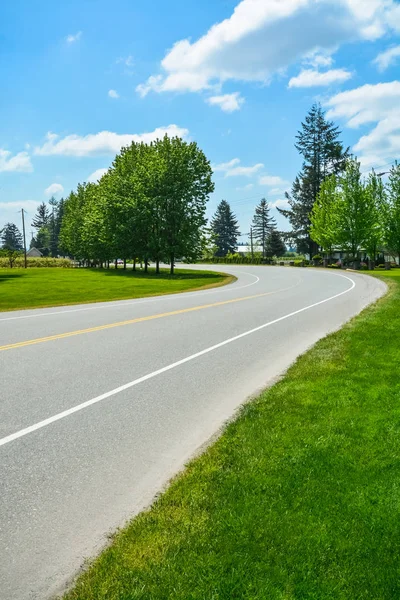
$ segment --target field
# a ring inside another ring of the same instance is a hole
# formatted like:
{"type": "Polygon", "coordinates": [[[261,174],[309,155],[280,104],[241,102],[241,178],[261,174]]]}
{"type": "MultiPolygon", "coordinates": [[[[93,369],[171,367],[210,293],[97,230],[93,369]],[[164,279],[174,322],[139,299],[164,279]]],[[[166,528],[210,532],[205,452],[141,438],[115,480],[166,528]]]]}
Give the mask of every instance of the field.
{"type": "Polygon", "coordinates": [[[243,408],[240,415],[202,456],[194,460],[147,512],[141,514],[115,536],[110,546],[79,579],[74,589],[66,596],[66,600],[212,600],[242,599],[255,600],[392,600],[400,597],[400,365],[400,271],[379,275],[389,283],[389,294],[354,319],[341,330],[323,339],[292,366],[282,380],[243,408]]]}
{"type": "Polygon", "coordinates": [[[28,270],[18,269],[0,269],[0,311],[63,305],[127,299],[182,292],[225,284],[233,280],[231,276],[211,272],[180,269],[176,270],[176,274],[172,278],[166,270],[157,275],[149,269],[149,275],[139,271],[115,269],[106,270],[88,269],[33,268],[28,270]]]}

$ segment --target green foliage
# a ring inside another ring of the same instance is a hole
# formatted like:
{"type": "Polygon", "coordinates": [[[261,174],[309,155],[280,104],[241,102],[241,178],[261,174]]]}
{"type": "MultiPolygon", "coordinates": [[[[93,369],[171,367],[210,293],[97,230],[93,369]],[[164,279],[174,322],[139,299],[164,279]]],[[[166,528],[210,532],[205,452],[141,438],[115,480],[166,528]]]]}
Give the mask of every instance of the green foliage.
{"type": "Polygon", "coordinates": [[[305,252],[314,255],[318,249],[317,244],[311,237],[311,214],[324,180],[331,175],[337,175],[344,170],[349,154],[349,149],[345,149],[339,140],[340,130],[331,122],[326,120],[324,113],[319,104],[314,104],[307,115],[301,129],[296,137],[296,148],[302,156],[304,160],[301,171],[293,183],[291,195],[285,193],[291,209],[278,209],[284,216],[288,218],[292,226],[291,238],[296,241],[298,252],[305,252]]]}
{"type": "Polygon", "coordinates": [[[237,219],[231,209],[229,204],[226,200],[222,200],[218,206],[216,211],[211,221],[211,228],[214,233],[217,247],[216,256],[223,257],[230,253],[234,252],[236,248],[239,235],[239,228],[237,219]]]}
{"type": "Polygon", "coordinates": [[[44,227],[48,226],[50,219],[50,213],[48,208],[44,201],[39,206],[35,215],[32,221],[32,226],[38,230],[44,227]]]}
{"type": "Polygon", "coordinates": [[[160,260],[169,260],[173,274],[175,258],[184,257],[189,261],[201,257],[203,248],[206,204],[210,193],[214,190],[211,166],[204,154],[194,142],[188,143],[178,138],[165,137],[149,144],[134,142],[117,155],[111,167],[98,184],[83,184],[65,200],[60,238],[64,249],[72,256],[80,260],[105,262],[117,258],[126,259],[132,255],[144,262],[146,271],[148,260],[155,260],[158,273],[160,260]]]}
{"type": "Polygon", "coordinates": [[[7,223],[1,231],[0,229],[0,238],[1,248],[8,250],[18,251],[23,249],[23,240],[22,235],[17,226],[13,223],[7,223]]]}
{"type": "MultiPolygon", "coordinates": [[[[27,257],[27,267],[30,268],[69,268],[73,266],[70,260],[65,258],[39,257],[27,257]]],[[[13,265],[16,268],[24,268],[24,257],[22,253],[18,253],[15,261],[13,265]]],[[[4,258],[3,259],[0,254],[0,268],[9,268],[8,259],[4,258]]]]}
{"type": "Polygon", "coordinates": [[[285,253],[286,247],[281,237],[281,234],[274,228],[269,234],[267,240],[266,255],[271,258],[271,257],[275,256],[279,258],[285,253]]]}
{"type": "Polygon", "coordinates": [[[335,175],[330,175],[321,184],[319,193],[311,211],[310,220],[311,222],[310,233],[311,238],[327,253],[331,255],[337,235],[336,225],[337,205],[339,198],[337,190],[337,179],[335,175]]]}
{"type": "MultiPolygon", "coordinates": [[[[255,209],[255,213],[253,217],[252,226],[255,241],[262,246],[262,256],[264,259],[267,255],[269,238],[276,227],[276,220],[270,214],[270,210],[267,201],[263,198],[255,209]]],[[[275,253],[273,251],[272,257],[275,253]]]]}
{"type": "Polygon", "coordinates": [[[387,186],[387,200],[383,215],[383,236],[385,244],[390,252],[398,256],[400,261],[400,165],[396,162],[390,171],[389,180],[387,186]]]}

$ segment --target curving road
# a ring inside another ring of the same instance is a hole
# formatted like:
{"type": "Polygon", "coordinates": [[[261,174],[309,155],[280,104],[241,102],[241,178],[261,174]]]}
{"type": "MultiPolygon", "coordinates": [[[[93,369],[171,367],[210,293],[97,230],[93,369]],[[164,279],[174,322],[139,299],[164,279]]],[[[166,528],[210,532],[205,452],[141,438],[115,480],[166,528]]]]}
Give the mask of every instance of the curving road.
{"type": "Polygon", "coordinates": [[[229,266],[224,268],[239,278],[234,284],[212,290],[147,299],[0,314],[0,488],[0,600],[46,599],[63,590],[86,558],[94,555],[106,541],[106,535],[150,502],[153,496],[234,411],[237,406],[284,371],[296,357],[324,335],[338,327],[386,291],[383,282],[357,274],[304,269],[229,266]]]}

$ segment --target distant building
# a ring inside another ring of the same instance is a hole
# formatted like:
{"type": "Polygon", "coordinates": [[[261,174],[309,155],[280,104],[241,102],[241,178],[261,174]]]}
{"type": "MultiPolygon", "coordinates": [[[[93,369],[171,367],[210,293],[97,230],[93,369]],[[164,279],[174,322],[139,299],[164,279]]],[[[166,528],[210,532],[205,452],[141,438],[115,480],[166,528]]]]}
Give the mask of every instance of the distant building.
{"type": "Polygon", "coordinates": [[[38,249],[34,247],[31,247],[27,253],[27,257],[33,257],[31,258],[41,257],[43,256],[42,252],[38,249]]]}

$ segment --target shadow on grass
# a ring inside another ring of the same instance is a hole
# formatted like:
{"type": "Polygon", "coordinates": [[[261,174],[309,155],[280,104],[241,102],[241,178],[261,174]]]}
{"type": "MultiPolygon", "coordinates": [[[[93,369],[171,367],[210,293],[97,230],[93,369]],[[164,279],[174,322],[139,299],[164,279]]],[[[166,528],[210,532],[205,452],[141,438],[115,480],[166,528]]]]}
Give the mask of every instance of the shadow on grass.
{"type": "Polygon", "coordinates": [[[147,274],[142,270],[133,271],[132,269],[122,270],[124,269],[93,269],[91,268],[86,270],[112,277],[132,277],[152,280],[156,279],[167,280],[188,280],[192,279],[213,280],[219,276],[224,276],[217,273],[208,273],[192,270],[182,270],[176,271],[174,275],[170,275],[169,271],[163,270],[158,274],[155,273],[155,269],[150,268],[147,274]]]}
{"type": "Polygon", "coordinates": [[[25,276],[24,275],[24,273],[12,273],[1,274],[0,272],[0,283],[5,282],[5,281],[14,279],[25,276]]]}

